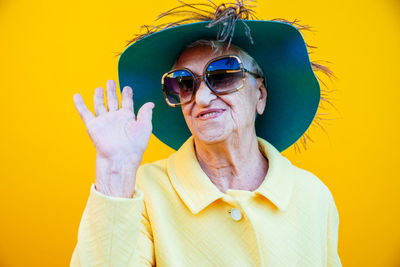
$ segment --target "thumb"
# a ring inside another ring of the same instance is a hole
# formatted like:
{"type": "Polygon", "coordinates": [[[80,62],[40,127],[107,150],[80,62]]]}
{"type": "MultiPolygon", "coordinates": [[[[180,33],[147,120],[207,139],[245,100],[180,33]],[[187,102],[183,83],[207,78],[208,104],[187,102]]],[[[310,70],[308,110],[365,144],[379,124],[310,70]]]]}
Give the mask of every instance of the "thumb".
{"type": "Polygon", "coordinates": [[[137,121],[142,122],[151,122],[152,118],[152,112],[155,105],[155,104],[151,102],[146,102],[139,110],[137,116],[137,121]]]}

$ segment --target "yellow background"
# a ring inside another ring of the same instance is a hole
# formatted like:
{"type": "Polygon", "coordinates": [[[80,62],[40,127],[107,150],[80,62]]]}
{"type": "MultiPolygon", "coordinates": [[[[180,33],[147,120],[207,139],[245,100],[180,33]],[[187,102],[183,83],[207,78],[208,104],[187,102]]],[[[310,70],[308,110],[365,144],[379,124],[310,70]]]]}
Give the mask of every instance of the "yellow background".
{"type": "MultiPolygon", "coordinates": [[[[124,51],[125,41],[131,39],[142,24],[151,24],[159,13],[177,5],[177,1],[100,1],[84,2],[76,0],[62,1],[34,1],[0,0],[0,56],[1,174],[0,266],[67,266],[77,239],[78,226],[95,174],[95,150],[73,105],[73,93],[81,93],[87,105],[93,110],[92,96],[95,88],[106,84],[107,79],[117,79],[117,58],[115,53],[124,51]]],[[[331,117],[336,119],[325,124],[328,136],[318,129],[312,129],[311,136],[315,140],[306,151],[297,154],[292,147],[282,153],[296,165],[314,173],[329,187],[334,196],[340,217],[339,238],[339,253],[344,266],[400,266],[400,212],[398,196],[400,192],[399,158],[400,54],[400,2],[395,0],[338,0],[334,1],[305,0],[301,1],[261,1],[256,9],[259,18],[268,19],[280,17],[292,20],[296,18],[314,27],[315,32],[305,34],[306,42],[319,47],[310,57],[314,60],[326,60],[338,78],[334,83],[327,83],[334,90],[335,104],[339,112],[330,109],[331,117]]],[[[167,156],[173,151],[152,137],[143,162],[150,162],[167,156]]]]}

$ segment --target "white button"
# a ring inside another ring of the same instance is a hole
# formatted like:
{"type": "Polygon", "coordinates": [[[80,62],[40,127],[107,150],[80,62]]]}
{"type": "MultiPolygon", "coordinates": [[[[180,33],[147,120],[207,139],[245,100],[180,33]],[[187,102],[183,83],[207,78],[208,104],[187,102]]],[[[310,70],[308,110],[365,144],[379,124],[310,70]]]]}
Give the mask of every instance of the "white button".
{"type": "Polygon", "coordinates": [[[238,209],[234,208],[232,210],[231,208],[230,214],[231,212],[231,216],[233,220],[238,221],[242,218],[242,214],[241,213],[238,209]]]}

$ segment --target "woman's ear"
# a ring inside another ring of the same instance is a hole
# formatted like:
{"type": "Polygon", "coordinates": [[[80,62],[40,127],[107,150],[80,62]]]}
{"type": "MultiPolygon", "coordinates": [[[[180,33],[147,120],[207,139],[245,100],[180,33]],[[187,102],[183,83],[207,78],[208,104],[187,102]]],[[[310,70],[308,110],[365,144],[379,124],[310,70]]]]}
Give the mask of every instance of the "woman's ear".
{"type": "Polygon", "coordinates": [[[257,81],[257,89],[259,93],[256,107],[256,110],[259,115],[263,114],[263,113],[265,109],[267,97],[267,92],[264,78],[258,78],[257,81]]]}

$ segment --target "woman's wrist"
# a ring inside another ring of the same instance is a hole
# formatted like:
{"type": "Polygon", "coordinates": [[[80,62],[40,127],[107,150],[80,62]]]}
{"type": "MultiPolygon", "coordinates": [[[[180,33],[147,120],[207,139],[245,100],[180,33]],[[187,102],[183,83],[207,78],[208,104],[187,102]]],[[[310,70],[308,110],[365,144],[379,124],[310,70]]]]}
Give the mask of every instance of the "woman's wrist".
{"type": "Polygon", "coordinates": [[[134,157],[129,158],[125,157],[111,159],[102,157],[97,154],[96,163],[96,176],[95,189],[101,193],[105,195],[115,197],[132,198],[135,190],[136,173],[141,161],[134,157]]]}

